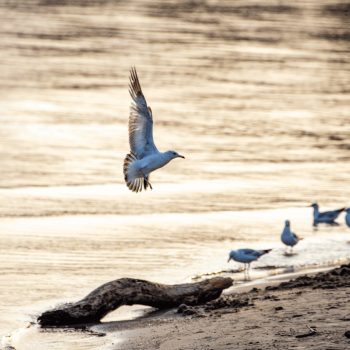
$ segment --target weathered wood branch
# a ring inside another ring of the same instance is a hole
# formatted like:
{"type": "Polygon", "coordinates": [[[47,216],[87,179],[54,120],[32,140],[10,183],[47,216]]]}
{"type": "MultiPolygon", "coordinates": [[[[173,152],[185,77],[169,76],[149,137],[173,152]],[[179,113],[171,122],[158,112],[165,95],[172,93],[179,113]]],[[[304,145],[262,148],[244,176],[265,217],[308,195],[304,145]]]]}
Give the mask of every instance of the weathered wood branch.
{"type": "Polygon", "coordinates": [[[175,307],[183,303],[190,305],[196,305],[201,304],[219,297],[223,290],[231,286],[233,282],[231,278],[216,277],[214,278],[195,283],[191,283],[174,285],[168,285],[153,283],[148,281],[129,278],[123,278],[109,282],[101,286],[94,290],[84,298],[77,302],[63,305],[53,310],[47,311],[38,317],[38,323],[43,326],[63,326],[87,323],[97,323],[108,313],[123,305],[141,304],[161,309],[175,307]]]}

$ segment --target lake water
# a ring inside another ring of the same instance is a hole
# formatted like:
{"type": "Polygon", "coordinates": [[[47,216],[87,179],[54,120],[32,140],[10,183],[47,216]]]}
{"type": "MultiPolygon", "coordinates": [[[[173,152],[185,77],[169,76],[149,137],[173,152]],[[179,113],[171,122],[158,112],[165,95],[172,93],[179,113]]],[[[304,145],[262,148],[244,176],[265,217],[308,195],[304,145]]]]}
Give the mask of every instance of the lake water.
{"type": "MultiPolygon", "coordinates": [[[[181,283],[202,275],[238,268],[237,264],[227,262],[228,250],[243,247],[275,249],[253,265],[252,279],[285,272],[292,267],[299,269],[331,265],[350,259],[350,229],[345,226],[343,215],[339,219],[340,226],[312,228],[311,202],[318,201],[323,208],[350,206],[350,58],[349,4],[331,0],[282,2],[278,1],[179,1],[45,0],[11,1],[1,0],[0,5],[0,66],[0,336],[18,349],[113,349],[120,339],[114,333],[101,338],[70,332],[44,332],[25,325],[41,312],[61,302],[77,300],[101,284],[120,277],[136,277],[167,283],[181,283]],[[174,149],[186,156],[186,160],[178,159],[152,175],[153,191],[134,194],[127,190],[122,177],[122,163],[128,148],[127,123],[130,100],[128,93],[128,70],[133,64],[137,68],[143,91],[154,115],[156,144],[160,150],[174,149]],[[293,230],[305,238],[296,248],[297,255],[285,258],[279,238],[285,219],[291,220],[293,230]]],[[[137,314],[138,310],[124,308],[105,319],[111,320],[137,314]]],[[[240,282],[243,274],[224,272],[240,282]]]]}

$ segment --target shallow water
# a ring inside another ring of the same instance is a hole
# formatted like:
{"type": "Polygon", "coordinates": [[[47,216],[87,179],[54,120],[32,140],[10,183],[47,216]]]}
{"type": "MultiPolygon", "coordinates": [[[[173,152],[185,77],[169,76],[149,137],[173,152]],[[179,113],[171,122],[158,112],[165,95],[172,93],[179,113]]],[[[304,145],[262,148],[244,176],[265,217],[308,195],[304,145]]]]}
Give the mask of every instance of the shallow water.
{"type": "MultiPolygon", "coordinates": [[[[311,209],[306,206],[316,200],[324,207],[349,206],[350,137],[349,88],[350,84],[349,5],[335,1],[296,1],[291,5],[278,1],[127,1],[29,0],[31,1],[0,1],[1,26],[0,125],[0,337],[14,330],[12,341],[17,348],[83,349],[112,348],[119,340],[116,334],[101,338],[79,333],[44,332],[24,326],[40,312],[60,302],[79,299],[101,283],[120,277],[130,276],[168,283],[188,281],[195,277],[238,268],[234,263],[226,264],[228,251],[238,247],[275,248],[254,265],[251,274],[253,279],[297,269],[332,265],[350,258],[350,231],[341,215],[338,227],[320,227],[316,232],[311,226],[311,209]],[[154,114],[156,144],[162,150],[172,148],[185,155],[187,160],[176,160],[152,175],[153,192],[130,193],[122,181],[122,161],[127,152],[128,72],[131,65],[136,65],[144,92],[154,114]],[[293,230],[306,238],[296,247],[296,255],[285,257],[279,238],[285,218],[291,220],[293,230]]],[[[108,320],[127,316],[126,309],[109,316],[108,320]]],[[[227,273],[240,283],[243,273],[227,273]]]]}

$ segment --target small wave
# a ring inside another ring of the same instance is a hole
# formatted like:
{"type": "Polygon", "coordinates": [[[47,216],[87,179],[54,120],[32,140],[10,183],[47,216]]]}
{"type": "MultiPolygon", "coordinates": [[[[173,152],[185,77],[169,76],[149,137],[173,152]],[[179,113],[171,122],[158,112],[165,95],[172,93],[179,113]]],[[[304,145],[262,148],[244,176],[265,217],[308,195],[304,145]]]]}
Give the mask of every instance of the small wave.
{"type": "Polygon", "coordinates": [[[32,337],[33,333],[37,333],[37,327],[35,327],[33,323],[29,323],[25,326],[17,329],[13,331],[9,334],[5,336],[2,337],[1,342],[1,350],[16,350],[18,345],[19,347],[28,337],[32,337]]]}

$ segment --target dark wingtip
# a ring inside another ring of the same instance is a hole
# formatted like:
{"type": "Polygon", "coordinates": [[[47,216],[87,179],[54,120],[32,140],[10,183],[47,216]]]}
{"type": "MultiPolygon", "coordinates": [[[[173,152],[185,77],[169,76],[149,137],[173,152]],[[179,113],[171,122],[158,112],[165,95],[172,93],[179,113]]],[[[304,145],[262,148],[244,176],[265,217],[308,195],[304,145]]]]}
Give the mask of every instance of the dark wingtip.
{"type": "Polygon", "coordinates": [[[129,85],[129,92],[132,98],[135,99],[137,96],[142,94],[141,85],[140,85],[136,69],[135,65],[130,68],[129,85]]]}

